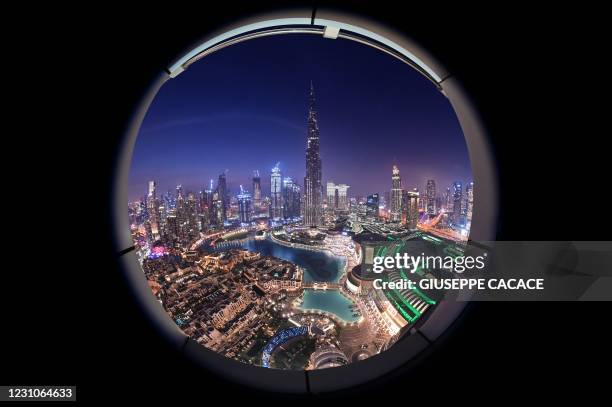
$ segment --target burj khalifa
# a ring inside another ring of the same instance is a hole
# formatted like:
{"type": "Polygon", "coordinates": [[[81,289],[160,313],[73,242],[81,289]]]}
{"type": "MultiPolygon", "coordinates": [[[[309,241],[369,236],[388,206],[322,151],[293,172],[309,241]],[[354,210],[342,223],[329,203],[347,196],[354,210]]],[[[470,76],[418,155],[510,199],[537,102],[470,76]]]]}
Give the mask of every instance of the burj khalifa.
{"type": "Polygon", "coordinates": [[[304,180],[304,226],[316,227],[322,225],[322,166],[320,152],[319,130],[317,120],[317,115],[315,107],[315,96],[313,83],[311,83],[309,99],[307,143],[306,154],[306,174],[304,180]]]}

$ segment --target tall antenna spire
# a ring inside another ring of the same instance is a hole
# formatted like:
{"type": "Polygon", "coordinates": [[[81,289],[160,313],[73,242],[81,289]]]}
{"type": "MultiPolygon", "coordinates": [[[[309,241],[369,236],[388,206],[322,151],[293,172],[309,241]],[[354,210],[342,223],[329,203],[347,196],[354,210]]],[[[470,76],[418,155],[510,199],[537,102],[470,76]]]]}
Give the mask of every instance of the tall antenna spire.
{"type": "Polygon", "coordinates": [[[314,111],[315,107],[315,94],[313,81],[311,80],[310,84],[309,103],[309,111],[314,111]]]}

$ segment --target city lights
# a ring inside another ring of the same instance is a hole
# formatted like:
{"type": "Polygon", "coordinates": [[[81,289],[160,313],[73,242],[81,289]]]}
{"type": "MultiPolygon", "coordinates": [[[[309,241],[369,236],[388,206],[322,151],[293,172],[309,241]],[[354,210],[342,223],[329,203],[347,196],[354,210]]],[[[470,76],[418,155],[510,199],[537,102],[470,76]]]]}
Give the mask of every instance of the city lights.
{"type": "MultiPolygon", "coordinates": [[[[288,119],[276,120],[267,128],[223,122],[233,132],[233,137],[223,128],[205,132],[206,138],[189,127],[200,121],[187,119],[185,128],[172,126],[173,144],[158,146],[159,159],[135,160],[136,174],[150,174],[128,205],[130,229],[141,266],[151,291],[175,324],[198,344],[229,358],[252,365],[280,369],[320,369],[341,366],[371,357],[391,346],[420,320],[428,318],[445,294],[443,289],[426,285],[428,281],[445,280],[461,260],[472,219],[474,185],[466,171],[459,174],[436,170],[439,161],[468,160],[454,147],[435,146],[446,155],[416,162],[415,146],[404,147],[398,135],[388,144],[375,128],[364,137],[342,137],[342,126],[333,122],[335,97],[329,83],[315,91],[315,80],[304,86],[304,99],[274,106],[275,111],[295,104],[305,120],[298,127],[288,119]],[[452,262],[451,267],[430,265],[425,259],[441,255],[452,262]],[[159,168],[172,157],[179,162],[164,172],[159,168]],[[283,131],[275,137],[267,132],[280,123],[283,131]],[[347,157],[355,168],[347,168],[347,157]],[[181,164],[194,160],[193,167],[181,164]],[[372,153],[378,154],[378,159],[369,159],[372,153]]],[[[435,91],[434,99],[448,103],[434,89],[428,87],[427,92],[435,91]]],[[[139,147],[148,152],[156,150],[145,141],[139,147]]],[[[450,132],[446,139],[462,138],[460,132],[450,132]]],[[[367,125],[371,118],[363,114],[359,121],[367,125]]],[[[175,80],[191,77],[188,73],[175,80]]]]}

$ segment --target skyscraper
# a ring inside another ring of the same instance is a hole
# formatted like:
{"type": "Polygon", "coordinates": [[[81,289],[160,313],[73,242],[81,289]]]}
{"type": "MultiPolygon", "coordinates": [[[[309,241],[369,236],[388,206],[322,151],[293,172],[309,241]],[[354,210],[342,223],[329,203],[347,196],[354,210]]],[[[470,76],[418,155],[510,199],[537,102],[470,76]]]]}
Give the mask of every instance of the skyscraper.
{"type": "Polygon", "coordinates": [[[467,203],[466,208],[466,228],[469,230],[471,227],[472,216],[473,206],[473,196],[474,182],[472,181],[467,184],[466,189],[466,199],[467,203]]]}
{"type": "Polygon", "coordinates": [[[472,226],[472,209],[474,205],[474,181],[471,181],[466,184],[465,189],[465,193],[464,200],[463,204],[461,208],[462,226],[468,229],[472,226]]]}
{"type": "Polygon", "coordinates": [[[304,222],[305,226],[317,227],[321,225],[322,219],[322,166],[320,152],[319,130],[317,120],[317,114],[315,108],[315,100],[314,87],[311,81],[309,101],[307,142],[306,155],[306,174],[304,180],[304,222]]]}
{"type": "Polygon", "coordinates": [[[461,217],[462,195],[462,183],[456,180],[453,184],[453,204],[452,221],[454,225],[460,225],[461,217]]]}
{"type": "Polygon", "coordinates": [[[153,196],[154,198],[156,194],[156,182],[152,180],[148,182],[148,191],[147,196],[149,197],[153,196]]]}
{"type": "Polygon", "coordinates": [[[328,181],[326,191],[327,189],[327,208],[328,210],[332,210],[336,207],[335,203],[336,197],[335,198],[336,192],[336,187],[334,183],[330,181],[328,181]]]}
{"type": "Polygon", "coordinates": [[[218,198],[221,202],[221,218],[223,223],[227,218],[227,214],[229,207],[229,191],[227,187],[226,177],[225,173],[219,174],[217,188],[218,194],[218,198]]]}
{"type": "Polygon", "coordinates": [[[348,204],[348,194],[347,192],[350,186],[345,184],[336,184],[330,181],[331,182],[327,182],[327,208],[331,210],[347,211],[349,209],[348,204]]]}
{"type": "Polygon", "coordinates": [[[218,226],[223,226],[225,219],[225,212],[223,208],[223,202],[218,188],[213,192],[212,205],[212,211],[211,222],[218,226]]]}
{"type": "Polygon", "coordinates": [[[187,233],[190,238],[195,237],[199,231],[199,226],[197,208],[197,202],[195,196],[192,192],[188,192],[187,197],[186,203],[185,205],[187,213],[186,220],[187,218],[187,233]]]}
{"type": "Polygon", "coordinates": [[[282,214],[282,178],[279,166],[281,163],[277,163],[273,169],[272,169],[270,181],[271,189],[271,194],[270,217],[271,219],[276,221],[281,219],[283,215],[282,214]]]}
{"type": "Polygon", "coordinates": [[[288,219],[296,218],[300,216],[300,189],[298,185],[289,177],[285,177],[283,180],[283,218],[288,219]]]}
{"type": "Polygon", "coordinates": [[[402,222],[410,229],[416,229],[417,225],[418,218],[419,212],[418,206],[419,196],[419,192],[415,190],[411,191],[403,191],[402,200],[402,222]]]}
{"type": "Polygon", "coordinates": [[[447,187],[445,192],[443,198],[444,211],[448,213],[452,213],[453,204],[452,201],[452,195],[450,187],[447,187]]]}
{"type": "Polygon", "coordinates": [[[150,236],[152,240],[157,240],[160,236],[159,219],[158,204],[156,194],[156,181],[149,181],[148,186],[148,190],[146,199],[147,203],[147,212],[148,220],[151,232],[150,236]]]}
{"type": "Polygon", "coordinates": [[[183,191],[182,185],[178,184],[176,188],[176,206],[177,228],[178,231],[177,236],[180,239],[185,239],[187,235],[187,223],[188,225],[187,216],[187,210],[185,202],[185,197],[183,191]]]}
{"type": "Polygon", "coordinates": [[[247,191],[243,189],[242,185],[240,185],[240,194],[237,195],[239,206],[239,215],[241,224],[246,224],[250,223],[251,219],[251,196],[247,191]]]}
{"type": "Polygon", "coordinates": [[[165,234],[167,242],[172,242],[178,239],[180,233],[179,229],[178,220],[175,214],[171,214],[167,216],[167,221],[165,234]]]}
{"type": "Polygon", "coordinates": [[[184,198],[183,192],[183,188],[181,184],[180,184],[176,186],[176,200],[184,198]]]}
{"type": "Polygon", "coordinates": [[[397,166],[393,164],[392,173],[392,187],[390,195],[390,201],[389,205],[390,213],[390,220],[393,222],[397,222],[401,221],[402,209],[402,192],[400,172],[397,166]]]}
{"type": "Polygon", "coordinates": [[[293,197],[292,212],[292,217],[297,218],[301,216],[302,197],[300,185],[294,182],[292,188],[293,188],[292,199],[293,197]]]}
{"type": "Polygon", "coordinates": [[[216,215],[214,205],[214,199],[213,199],[215,192],[214,188],[213,179],[211,179],[209,188],[205,189],[204,196],[204,202],[208,220],[208,225],[212,225],[216,224],[216,215]]]}
{"type": "Polygon", "coordinates": [[[431,216],[435,215],[436,211],[436,186],[434,180],[427,180],[426,192],[427,196],[426,197],[427,201],[426,206],[426,210],[427,214],[431,216]]]}
{"type": "Polygon", "coordinates": [[[258,169],[253,172],[252,184],[253,196],[253,203],[255,208],[259,209],[261,205],[261,180],[258,169]]]}
{"type": "Polygon", "coordinates": [[[366,218],[372,220],[377,220],[379,215],[379,195],[380,194],[377,193],[367,196],[366,205],[366,218]]]}
{"type": "Polygon", "coordinates": [[[203,192],[202,190],[201,203],[202,211],[209,211],[212,206],[213,185],[213,181],[211,178],[209,188],[205,188],[203,192]]]}
{"type": "Polygon", "coordinates": [[[159,206],[156,195],[156,181],[149,181],[147,195],[146,200],[147,216],[148,224],[150,228],[150,233],[147,234],[151,243],[156,240],[160,237],[159,216],[158,208],[159,206]]]}
{"type": "Polygon", "coordinates": [[[348,190],[351,186],[344,184],[338,184],[340,185],[336,185],[337,189],[337,209],[341,211],[346,211],[349,209],[348,190]]]}

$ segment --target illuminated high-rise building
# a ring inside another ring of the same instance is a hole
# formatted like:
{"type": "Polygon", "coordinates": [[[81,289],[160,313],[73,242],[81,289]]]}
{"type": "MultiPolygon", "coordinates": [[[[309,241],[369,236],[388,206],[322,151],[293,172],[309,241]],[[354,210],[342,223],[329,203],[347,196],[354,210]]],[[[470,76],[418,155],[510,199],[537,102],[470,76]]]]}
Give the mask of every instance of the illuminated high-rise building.
{"type": "Polygon", "coordinates": [[[148,187],[147,196],[149,197],[153,196],[154,198],[156,194],[156,182],[152,180],[148,182],[148,187]]]}
{"type": "Polygon", "coordinates": [[[306,155],[306,174],[304,180],[304,225],[314,227],[320,226],[322,222],[322,166],[320,154],[320,148],[319,131],[315,106],[315,100],[314,87],[311,81],[308,117],[308,129],[306,155]]]}
{"type": "Polygon", "coordinates": [[[240,194],[237,195],[239,206],[239,212],[240,222],[243,224],[247,224],[251,222],[251,215],[252,211],[251,204],[251,195],[247,191],[243,189],[242,185],[240,185],[240,194]]]}
{"type": "Polygon", "coordinates": [[[204,190],[203,204],[205,205],[205,211],[207,215],[208,223],[210,225],[216,224],[216,218],[214,209],[213,205],[214,187],[213,180],[211,178],[209,188],[204,190]]]}
{"type": "Polygon", "coordinates": [[[212,191],[206,188],[201,190],[199,194],[199,198],[197,204],[197,215],[198,231],[204,231],[208,228],[210,211],[209,209],[212,203],[212,191]]]}
{"type": "Polygon", "coordinates": [[[379,216],[379,194],[375,193],[367,196],[366,203],[366,218],[370,220],[377,220],[379,216]]]}
{"type": "Polygon", "coordinates": [[[201,204],[202,212],[210,211],[210,209],[212,206],[213,184],[213,181],[211,178],[210,182],[210,186],[209,187],[204,189],[201,193],[201,204]]]}
{"type": "Polygon", "coordinates": [[[177,185],[176,190],[176,214],[178,230],[178,239],[187,239],[188,223],[188,211],[183,190],[182,185],[177,185]]]}
{"type": "Polygon", "coordinates": [[[337,198],[336,203],[337,205],[337,209],[341,211],[347,211],[349,208],[348,190],[351,186],[344,184],[341,184],[337,185],[337,198]]]}
{"type": "Polygon", "coordinates": [[[448,213],[452,213],[453,209],[453,196],[450,187],[447,187],[445,192],[443,198],[444,211],[448,213]]]}
{"type": "Polygon", "coordinates": [[[253,196],[253,201],[254,207],[259,209],[261,205],[261,201],[262,197],[261,192],[261,180],[258,169],[253,172],[252,184],[253,196]]]}
{"type": "Polygon", "coordinates": [[[195,196],[191,191],[187,195],[186,207],[187,211],[187,233],[190,238],[195,237],[199,231],[199,223],[198,210],[197,208],[198,204],[196,200],[195,196]]]}
{"type": "MultiPolygon", "coordinates": [[[[426,210],[426,199],[420,198],[419,199],[419,203],[418,208],[420,212],[425,212],[426,210]]],[[[420,192],[418,188],[415,188],[414,191],[419,192],[420,195],[420,192]]]]}
{"type": "Polygon", "coordinates": [[[473,207],[473,196],[474,182],[472,181],[466,185],[466,202],[467,200],[466,209],[466,227],[468,230],[472,227],[471,226],[473,207]]]}
{"type": "Polygon", "coordinates": [[[300,195],[300,186],[295,183],[292,178],[286,176],[283,180],[283,218],[288,219],[298,218],[300,215],[300,203],[301,199],[300,195]]]}
{"type": "Polygon", "coordinates": [[[156,194],[156,181],[149,181],[146,202],[148,220],[151,232],[150,237],[152,241],[156,240],[160,237],[159,216],[159,205],[156,194]]]}
{"type": "Polygon", "coordinates": [[[442,196],[438,195],[437,195],[435,199],[435,213],[437,214],[443,211],[443,200],[442,196]]]}
{"type": "Polygon", "coordinates": [[[389,204],[390,216],[390,220],[393,222],[397,222],[401,221],[402,209],[402,190],[400,172],[397,166],[393,164],[392,173],[392,188],[390,192],[390,200],[389,204]]]}
{"type": "Polygon", "coordinates": [[[270,179],[271,191],[270,218],[276,221],[281,219],[283,215],[282,212],[283,207],[282,200],[282,178],[279,165],[281,164],[278,162],[272,170],[270,179]]]}
{"type": "Polygon", "coordinates": [[[461,222],[461,217],[462,197],[463,193],[462,192],[462,183],[456,180],[453,184],[453,200],[452,223],[458,226],[461,222]]]}
{"type": "Polygon", "coordinates": [[[302,199],[303,201],[301,190],[301,186],[294,182],[293,187],[293,191],[292,195],[293,199],[292,210],[292,216],[293,218],[297,218],[301,217],[302,211],[302,199]]]}
{"type": "Polygon", "coordinates": [[[167,242],[172,242],[178,239],[179,235],[179,229],[177,216],[173,213],[170,213],[167,218],[165,232],[165,238],[167,242]]]}
{"type": "Polygon", "coordinates": [[[221,202],[221,212],[222,224],[227,218],[227,214],[230,205],[229,192],[227,185],[226,177],[225,173],[219,174],[217,188],[218,194],[218,198],[221,202]]]}
{"type": "Polygon", "coordinates": [[[432,216],[436,214],[436,186],[434,180],[427,180],[426,191],[426,200],[427,198],[426,207],[426,211],[428,215],[432,216]]]}
{"type": "Polygon", "coordinates": [[[419,192],[415,190],[411,191],[407,190],[403,191],[402,208],[402,222],[410,229],[416,229],[417,225],[418,218],[419,212],[419,192]]]}
{"type": "Polygon", "coordinates": [[[327,209],[330,210],[335,208],[336,190],[335,184],[332,182],[327,182],[327,189],[326,187],[327,195],[327,209]]]}
{"type": "Polygon", "coordinates": [[[155,240],[154,236],[153,236],[151,228],[151,224],[149,220],[147,219],[144,224],[146,238],[149,245],[152,246],[152,245],[155,240]]]}
{"type": "Polygon", "coordinates": [[[331,210],[347,211],[349,209],[348,190],[351,186],[344,184],[336,184],[333,182],[327,182],[327,208],[331,210]]]}
{"type": "Polygon", "coordinates": [[[225,219],[225,212],[224,208],[223,201],[219,192],[218,188],[213,192],[212,199],[212,205],[211,222],[218,226],[223,226],[225,219]]]}

